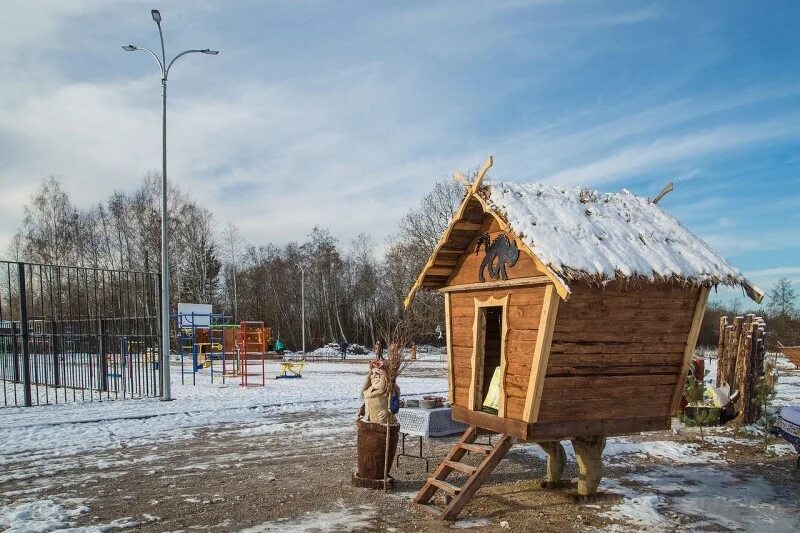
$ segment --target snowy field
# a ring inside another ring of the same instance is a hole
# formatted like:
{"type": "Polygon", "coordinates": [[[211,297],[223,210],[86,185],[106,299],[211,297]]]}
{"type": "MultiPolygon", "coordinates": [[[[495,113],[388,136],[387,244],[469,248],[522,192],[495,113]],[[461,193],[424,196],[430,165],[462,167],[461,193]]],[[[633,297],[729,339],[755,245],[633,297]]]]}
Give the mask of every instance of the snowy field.
{"type": "MultiPolygon", "coordinates": [[[[68,403],[36,408],[7,408],[3,410],[0,440],[3,444],[0,466],[9,455],[22,454],[46,455],[54,452],[74,454],[125,443],[128,447],[156,441],[191,438],[193,430],[218,424],[246,423],[263,419],[266,413],[291,411],[317,410],[322,403],[326,408],[350,409],[353,413],[361,404],[359,394],[367,372],[365,362],[358,362],[308,363],[301,379],[274,379],[279,370],[279,362],[266,362],[266,386],[241,387],[239,378],[227,378],[224,385],[218,377],[212,385],[207,368],[197,373],[197,385],[180,385],[180,367],[172,367],[172,401],[166,402],[153,398],[68,403]]],[[[413,376],[422,370],[433,367],[442,368],[442,364],[420,360],[409,372],[409,377],[400,381],[402,395],[447,394],[447,381],[440,378],[413,376]]],[[[262,382],[254,374],[262,372],[260,364],[250,364],[251,382],[262,382]]]]}
{"type": "MultiPolygon", "coordinates": [[[[675,425],[672,431],[611,438],[604,453],[606,472],[598,500],[585,505],[573,504],[565,492],[539,490],[534,481],[544,475],[544,454],[537,445],[518,444],[454,525],[441,524],[412,511],[407,504],[426,476],[418,461],[406,458],[394,473],[399,487],[390,494],[353,489],[348,483],[355,461],[354,413],[360,404],[358,393],[367,373],[364,359],[308,364],[301,379],[275,379],[279,363],[268,362],[266,387],[242,388],[236,379],[211,385],[209,376],[200,373],[197,386],[181,386],[177,367],[173,367],[173,402],[150,399],[125,400],[0,409],[0,529],[11,531],[172,531],[190,529],[221,531],[444,531],[455,527],[487,532],[508,526],[511,530],[696,531],[800,531],[800,475],[794,469],[793,449],[780,441],[773,441],[766,456],[758,432],[736,434],[726,428],[707,430],[702,442],[696,429],[675,425]]],[[[399,383],[404,395],[447,394],[446,368],[438,352],[422,353],[399,383]]],[[[778,404],[800,403],[800,371],[781,359],[778,404]]],[[[436,463],[455,440],[451,438],[425,442],[425,453],[436,463]]],[[[574,453],[566,442],[570,465],[567,473],[575,478],[574,453]]]]}

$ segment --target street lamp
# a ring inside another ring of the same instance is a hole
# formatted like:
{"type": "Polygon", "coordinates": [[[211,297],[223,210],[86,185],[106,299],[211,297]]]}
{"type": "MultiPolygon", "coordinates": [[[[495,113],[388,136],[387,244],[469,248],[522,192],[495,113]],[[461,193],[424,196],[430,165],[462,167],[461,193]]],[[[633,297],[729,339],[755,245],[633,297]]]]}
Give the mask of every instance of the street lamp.
{"type": "Polygon", "coordinates": [[[305,342],[305,316],[304,293],[304,274],[306,267],[305,265],[300,265],[301,273],[301,311],[302,333],[302,352],[305,356],[306,351],[305,342]]]}
{"type": "Polygon", "coordinates": [[[148,48],[130,44],[121,47],[126,51],[144,51],[150,53],[158,63],[161,77],[162,93],[162,184],[161,227],[161,300],[162,311],[161,316],[161,358],[162,400],[171,400],[170,372],[169,299],[168,242],[167,183],[167,145],[166,112],[167,83],[169,71],[176,60],[185,55],[193,53],[200,53],[208,55],[217,55],[219,51],[207,49],[193,49],[184,51],[178,54],[168,63],[166,61],[163,35],[161,27],[161,13],[157,10],[151,10],[151,15],[158,27],[161,46],[161,57],[148,48]]]}

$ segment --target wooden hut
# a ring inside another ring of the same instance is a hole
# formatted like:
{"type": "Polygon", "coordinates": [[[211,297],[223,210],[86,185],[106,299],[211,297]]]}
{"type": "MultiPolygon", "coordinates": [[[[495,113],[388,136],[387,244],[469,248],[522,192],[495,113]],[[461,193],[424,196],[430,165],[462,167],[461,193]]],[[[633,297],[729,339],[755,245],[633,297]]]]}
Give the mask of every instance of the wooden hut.
{"type": "Polygon", "coordinates": [[[599,462],[606,435],[667,429],[678,405],[710,289],[719,284],[742,287],[749,296],[759,302],[763,294],[738,271],[654,202],[627,192],[601,193],[583,188],[482,180],[493,161],[489,158],[471,184],[458,173],[454,177],[466,185],[466,195],[409,293],[406,306],[419,288],[438,289],[445,296],[449,390],[453,419],[471,425],[413,501],[442,518],[454,519],[512,444],[514,440],[544,442],[557,478],[563,468],[563,451],[552,443],[573,438],[581,473],[580,493],[593,494],[599,481],[599,462]],[[493,448],[473,443],[480,429],[501,434],[493,448]],[[486,454],[480,465],[466,465],[459,460],[469,451],[486,454]],[[448,493],[449,502],[443,510],[430,504],[438,490],[448,493]],[[444,480],[454,470],[468,476],[461,486],[444,480]]]}

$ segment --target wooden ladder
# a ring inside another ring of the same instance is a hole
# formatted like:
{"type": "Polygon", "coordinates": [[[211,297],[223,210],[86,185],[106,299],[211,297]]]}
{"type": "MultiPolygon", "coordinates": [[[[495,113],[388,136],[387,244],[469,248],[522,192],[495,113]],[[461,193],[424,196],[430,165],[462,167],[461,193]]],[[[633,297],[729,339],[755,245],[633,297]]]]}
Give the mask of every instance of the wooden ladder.
{"type": "Polygon", "coordinates": [[[413,505],[443,520],[454,520],[469,502],[513,444],[513,436],[502,434],[498,442],[493,447],[474,443],[478,435],[478,427],[470,426],[466,431],[413,499],[413,505]],[[467,479],[462,486],[457,486],[445,480],[453,470],[468,475],[467,479]],[[479,465],[473,466],[460,461],[467,452],[478,453],[484,456],[479,465]],[[438,490],[445,491],[447,502],[442,510],[431,502],[438,490]]]}

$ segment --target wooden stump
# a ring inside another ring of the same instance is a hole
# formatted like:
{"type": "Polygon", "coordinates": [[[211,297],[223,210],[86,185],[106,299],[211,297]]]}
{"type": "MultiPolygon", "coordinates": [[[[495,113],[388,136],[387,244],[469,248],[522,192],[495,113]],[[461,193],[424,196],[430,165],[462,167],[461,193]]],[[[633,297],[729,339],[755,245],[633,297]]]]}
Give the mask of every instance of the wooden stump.
{"type": "MultiPolygon", "coordinates": [[[[353,474],[351,482],[358,487],[380,489],[384,488],[384,472],[386,444],[386,426],[379,423],[366,422],[360,419],[357,422],[357,451],[358,455],[357,472],[353,474]]],[[[390,426],[389,465],[394,460],[399,434],[399,425],[390,426]]],[[[388,486],[393,486],[393,478],[388,478],[388,486]]]]}

